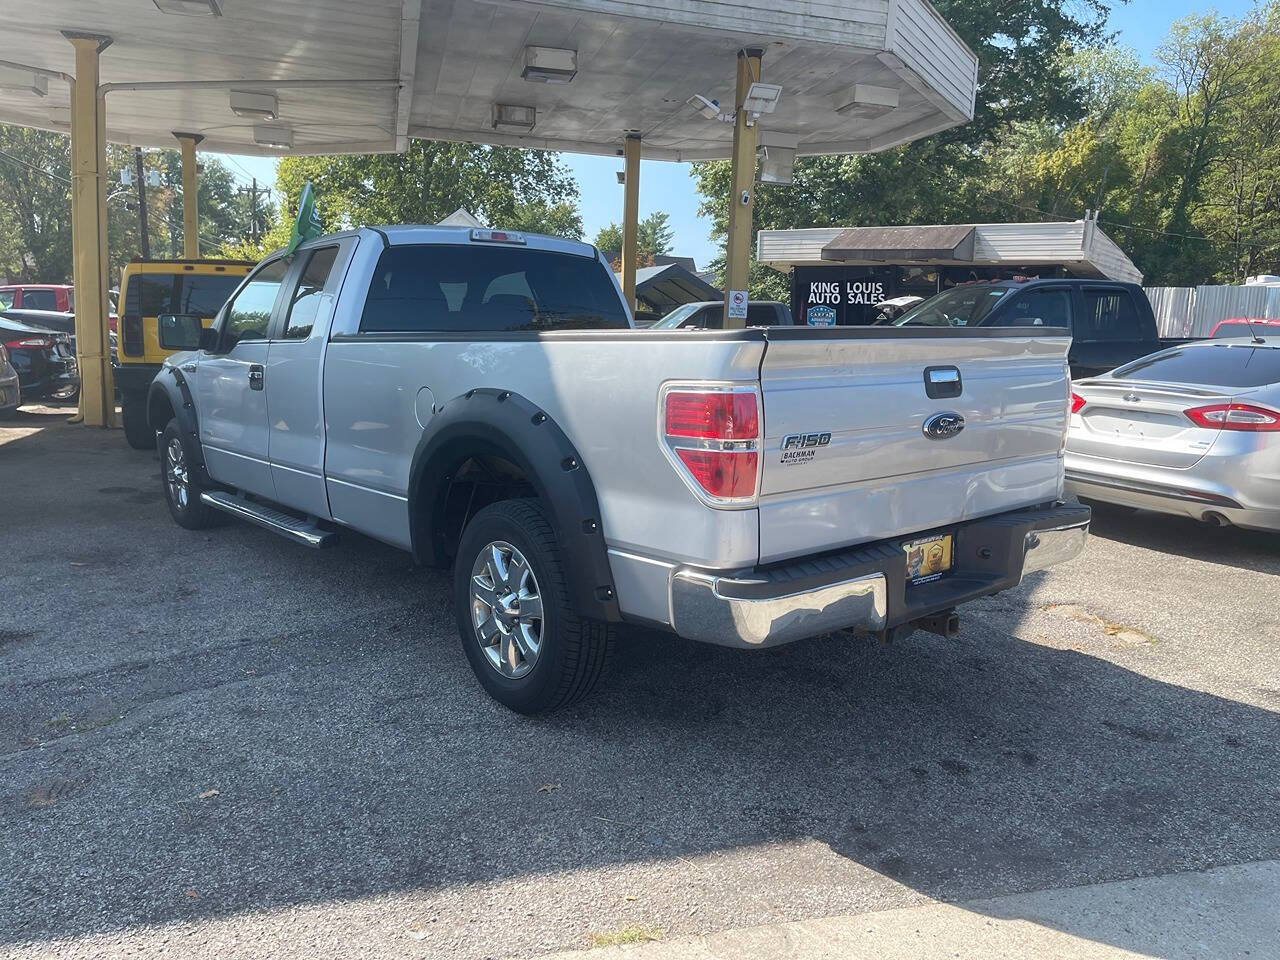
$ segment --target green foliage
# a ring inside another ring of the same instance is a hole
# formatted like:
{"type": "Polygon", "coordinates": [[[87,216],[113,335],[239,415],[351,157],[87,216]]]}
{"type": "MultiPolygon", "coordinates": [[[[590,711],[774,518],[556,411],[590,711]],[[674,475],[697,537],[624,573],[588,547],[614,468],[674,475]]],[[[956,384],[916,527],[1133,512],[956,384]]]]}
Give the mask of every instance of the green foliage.
{"type": "MultiPolygon", "coordinates": [[[[1237,21],[1214,14],[1192,16],[1176,23],[1156,53],[1156,68],[1142,67],[1130,50],[1106,44],[1099,31],[1105,9],[1100,4],[1018,0],[995,9],[989,0],[936,4],[980,57],[980,88],[975,122],[907,146],[872,156],[802,158],[797,164],[794,187],[758,186],[754,226],[761,228],[1079,219],[1087,211],[1101,211],[1101,224],[1143,271],[1148,284],[1192,285],[1209,282],[1238,282],[1251,273],[1280,272],[1280,9],[1273,0],[1237,21]]],[[[695,164],[694,175],[715,235],[723,238],[727,229],[729,169],[726,163],[695,164]]],[[[753,297],[775,288],[769,271],[756,268],[751,275],[753,297]]]]}
{"type": "MultiPolygon", "coordinates": [[[[638,263],[642,266],[653,265],[656,256],[670,254],[673,248],[674,232],[669,223],[669,214],[663,211],[656,211],[638,222],[637,230],[638,263]]],[[[623,244],[623,232],[620,224],[612,223],[599,229],[593,243],[599,250],[615,255],[619,255],[623,244]]]]}
{"type": "Polygon", "coordinates": [[[462,207],[492,226],[580,239],[583,231],[576,183],[561,160],[552,153],[503,147],[412,140],[406,153],[356,156],[285,157],[278,162],[276,187],[284,199],[282,215],[257,245],[238,244],[227,251],[258,256],[285,245],[304,183],[312,181],[321,219],[328,231],[377,224],[436,223],[462,207]]]}
{"type": "MultiPolygon", "coordinates": [[[[6,279],[36,282],[70,282],[72,275],[70,143],[66,135],[0,124],[0,271],[6,279]]],[[[135,166],[133,149],[108,145],[106,178],[109,269],[112,283],[117,283],[122,265],[142,252],[136,187],[121,184],[121,169],[135,166]]],[[[232,175],[219,160],[204,157],[199,185],[201,251],[209,256],[247,227],[247,199],[238,193],[232,175]]],[[[145,151],[144,166],[161,172],[162,186],[146,190],[152,257],[175,257],[183,255],[181,160],[178,150],[145,151]]]]}

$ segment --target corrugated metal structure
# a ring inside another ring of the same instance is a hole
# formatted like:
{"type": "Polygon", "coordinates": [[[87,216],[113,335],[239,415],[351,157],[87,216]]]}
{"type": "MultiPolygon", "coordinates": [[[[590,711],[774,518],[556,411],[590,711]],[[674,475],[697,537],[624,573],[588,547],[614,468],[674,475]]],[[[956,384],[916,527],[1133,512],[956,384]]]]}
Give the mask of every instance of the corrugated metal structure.
{"type": "MultiPolygon", "coordinates": [[[[976,266],[1061,267],[1074,276],[1095,277],[1141,283],[1142,273],[1092,219],[1067,222],[980,224],[967,225],[974,231],[973,255],[969,263],[976,266]]],[[[900,258],[889,261],[872,257],[830,259],[823,252],[846,231],[844,227],[789,230],[760,230],[757,240],[757,260],[785,272],[796,266],[812,266],[908,264],[958,264],[956,259],[924,256],[918,259],[900,258]]]]}
{"type": "Polygon", "coordinates": [[[259,155],[405,151],[410,138],[500,144],[614,156],[629,132],[641,135],[644,158],[669,160],[727,158],[734,126],[705,119],[685,103],[695,93],[733,104],[737,52],[744,48],[764,49],[763,80],[784,87],[777,108],[760,125],[804,155],[882,150],[961,124],[973,117],[977,57],[925,0],[365,0],[181,0],[6,0],[0,7],[5,62],[40,82],[52,79],[45,96],[0,87],[0,121],[66,132],[67,85],[59,81],[73,70],[72,48],[60,31],[73,30],[115,38],[101,55],[107,137],[112,142],[171,148],[174,129],[198,134],[202,150],[259,155]],[[553,48],[573,57],[572,82],[530,82],[525,75],[530,48],[553,48]],[[233,90],[277,98],[271,123],[231,112],[228,97],[233,90]],[[512,124],[495,120],[498,105],[513,105],[522,111],[512,124]]]}
{"type": "Polygon", "coordinates": [[[1153,308],[1161,337],[1208,337],[1219,322],[1231,318],[1280,318],[1280,287],[1257,285],[1238,286],[1222,285],[1205,285],[1194,287],[1151,287],[1143,288],[1153,308]]]}

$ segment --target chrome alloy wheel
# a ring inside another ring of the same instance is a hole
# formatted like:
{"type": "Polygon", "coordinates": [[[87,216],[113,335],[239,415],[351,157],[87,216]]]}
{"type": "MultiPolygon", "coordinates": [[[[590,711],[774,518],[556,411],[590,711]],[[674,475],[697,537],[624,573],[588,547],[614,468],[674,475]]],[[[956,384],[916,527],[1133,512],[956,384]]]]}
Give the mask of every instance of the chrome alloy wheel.
{"type": "Polygon", "coordinates": [[[516,547],[504,541],[493,541],[480,551],[473,565],[470,588],[471,616],[476,638],[489,663],[503,676],[512,679],[523,677],[534,667],[539,656],[543,626],[543,605],[537,581],[526,559],[516,547]]]}
{"type": "Polygon", "coordinates": [[[189,479],[184,450],[178,437],[172,437],[169,442],[165,452],[164,474],[168,492],[173,503],[181,510],[187,510],[189,503],[189,479]]]}

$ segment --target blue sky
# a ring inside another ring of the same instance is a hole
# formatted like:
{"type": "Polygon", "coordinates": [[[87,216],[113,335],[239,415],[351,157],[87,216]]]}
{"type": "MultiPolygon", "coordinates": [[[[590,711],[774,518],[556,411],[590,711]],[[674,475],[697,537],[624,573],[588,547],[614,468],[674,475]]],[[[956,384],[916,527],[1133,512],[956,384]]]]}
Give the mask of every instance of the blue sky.
{"type": "MultiPolygon", "coordinates": [[[[710,221],[697,215],[699,200],[688,164],[643,161],[641,172],[640,205],[642,217],[656,210],[667,210],[674,233],[676,254],[694,257],[700,268],[707,265],[719,252],[709,237],[710,221]]],[[[1142,60],[1148,61],[1174,21],[1190,14],[1215,9],[1227,16],[1241,16],[1254,5],[1246,0],[1225,0],[1209,5],[1188,0],[1134,0],[1114,7],[1108,25],[1118,33],[1118,42],[1134,48],[1142,60]]],[[[563,158],[579,183],[586,238],[592,240],[599,228],[621,219],[622,191],[615,178],[622,165],[621,158],[567,155],[563,158]]],[[[274,184],[274,159],[238,156],[226,158],[237,178],[247,183],[252,175],[262,182],[274,184]]]]}

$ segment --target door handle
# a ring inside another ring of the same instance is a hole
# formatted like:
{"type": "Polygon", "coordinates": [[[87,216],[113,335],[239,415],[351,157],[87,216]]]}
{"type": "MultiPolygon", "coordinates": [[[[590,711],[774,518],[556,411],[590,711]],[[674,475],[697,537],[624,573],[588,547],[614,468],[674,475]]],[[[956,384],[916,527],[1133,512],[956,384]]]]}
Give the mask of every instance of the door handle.
{"type": "Polygon", "coordinates": [[[264,389],[264,367],[260,364],[251,364],[248,369],[248,376],[250,389],[259,391],[264,389]]]}

